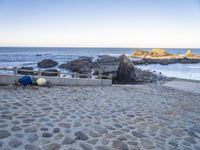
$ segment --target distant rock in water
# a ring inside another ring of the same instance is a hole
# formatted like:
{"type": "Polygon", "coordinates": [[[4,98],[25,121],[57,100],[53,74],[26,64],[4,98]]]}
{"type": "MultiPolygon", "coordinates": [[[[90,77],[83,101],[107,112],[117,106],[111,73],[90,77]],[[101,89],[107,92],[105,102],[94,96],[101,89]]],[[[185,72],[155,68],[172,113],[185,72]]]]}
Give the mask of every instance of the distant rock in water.
{"type": "Polygon", "coordinates": [[[50,68],[54,67],[58,65],[58,62],[55,61],[51,59],[45,59],[40,62],[38,62],[37,66],[40,68],[50,68]]]}
{"type": "Polygon", "coordinates": [[[120,56],[120,60],[118,69],[117,73],[117,77],[116,78],[117,83],[124,84],[130,84],[135,82],[136,81],[135,77],[136,78],[134,65],[133,64],[129,58],[128,59],[125,55],[121,55],[123,56],[120,56]]]}
{"type": "Polygon", "coordinates": [[[83,56],[84,57],[80,57],[77,59],[72,61],[65,64],[63,64],[59,65],[59,68],[65,69],[69,69],[70,71],[75,72],[82,74],[92,73],[90,72],[92,72],[92,59],[91,57],[87,57],[83,56]]]}

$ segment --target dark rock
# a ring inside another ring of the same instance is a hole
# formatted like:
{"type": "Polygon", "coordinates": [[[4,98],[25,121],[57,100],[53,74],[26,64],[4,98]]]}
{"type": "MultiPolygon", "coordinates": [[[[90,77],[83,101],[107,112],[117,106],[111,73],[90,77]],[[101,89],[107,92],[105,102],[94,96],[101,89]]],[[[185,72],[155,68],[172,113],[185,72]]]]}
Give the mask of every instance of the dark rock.
{"type": "Polygon", "coordinates": [[[33,127],[31,127],[26,129],[25,128],[25,133],[30,133],[37,132],[37,128],[33,127]]]}
{"type": "Polygon", "coordinates": [[[186,64],[196,63],[200,63],[200,59],[189,59],[185,57],[186,58],[179,58],[163,59],[147,59],[133,60],[133,62],[135,65],[139,65],[143,64],[147,65],[148,64],[155,64],[166,65],[179,63],[186,64]]]}
{"type": "Polygon", "coordinates": [[[72,61],[65,64],[61,64],[59,67],[59,68],[66,69],[71,70],[69,71],[76,72],[82,74],[87,74],[92,72],[92,58],[90,57],[80,57],[77,59],[72,61]]]}
{"type": "Polygon", "coordinates": [[[53,143],[49,145],[44,148],[46,150],[59,150],[61,147],[61,145],[56,143],[53,143]]]}
{"type": "Polygon", "coordinates": [[[6,121],[1,119],[0,118],[0,123],[6,123],[6,121]]]}
{"type": "Polygon", "coordinates": [[[89,139],[88,136],[86,136],[83,132],[79,131],[75,133],[76,139],[77,140],[88,140],[89,139]]]}
{"type": "Polygon", "coordinates": [[[0,148],[2,148],[4,143],[1,141],[0,142],[0,148]]]}
{"type": "Polygon", "coordinates": [[[74,140],[69,137],[65,137],[64,141],[63,139],[63,144],[72,144],[76,141],[74,140]]]}
{"type": "Polygon", "coordinates": [[[8,127],[8,124],[0,124],[0,128],[3,128],[8,127]]]}
{"type": "Polygon", "coordinates": [[[35,121],[35,119],[27,119],[23,120],[23,123],[30,123],[35,121]]]}
{"type": "Polygon", "coordinates": [[[60,129],[59,128],[55,128],[54,127],[53,132],[56,133],[60,132],[60,129]]]}
{"type": "Polygon", "coordinates": [[[106,55],[101,55],[103,56],[99,56],[99,58],[93,63],[94,75],[98,75],[100,74],[105,76],[109,76],[109,75],[113,76],[117,76],[116,75],[118,69],[119,63],[119,58],[114,57],[106,55]]]}
{"type": "Polygon", "coordinates": [[[44,76],[58,76],[58,70],[56,69],[47,69],[49,70],[45,70],[41,72],[41,75],[44,76]]]}
{"type": "Polygon", "coordinates": [[[46,127],[43,127],[42,126],[41,131],[47,131],[50,130],[46,127]]]}
{"type": "Polygon", "coordinates": [[[12,148],[16,148],[20,146],[21,144],[22,146],[22,142],[16,139],[14,139],[10,141],[9,144],[12,148]]]}
{"type": "Polygon", "coordinates": [[[1,119],[5,119],[12,120],[12,116],[11,115],[3,114],[2,116],[1,114],[1,119]]]}
{"type": "Polygon", "coordinates": [[[98,142],[98,139],[93,139],[87,142],[91,144],[94,145],[98,142]]]}
{"type": "Polygon", "coordinates": [[[127,114],[127,116],[131,118],[135,117],[135,115],[131,114],[127,114]]]}
{"type": "Polygon", "coordinates": [[[53,134],[52,133],[44,132],[42,135],[42,137],[46,137],[47,138],[52,137],[53,134]]]}
{"type": "Polygon", "coordinates": [[[175,147],[178,147],[178,142],[174,140],[172,140],[168,142],[170,143],[169,144],[175,147]]]}
{"type": "Polygon", "coordinates": [[[152,142],[147,139],[143,139],[142,138],[141,143],[144,147],[146,149],[155,149],[155,147],[152,142]]]}
{"type": "Polygon", "coordinates": [[[112,125],[115,127],[120,128],[124,127],[120,124],[116,123],[112,125]]]}
{"type": "Polygon", "coordinates": [[[179,62],[183,64],[187,64],[196,63],[194,64],[199,63],[200,63],[200,59],[192,59],[184,58],[179,62]]]}
{"type": "Polygon", "coordinates": [[[79,146],[85,150],[92,150],[93,149],[89,144],[83,143],[78,144],[81,145],[79,146]]]}
{"type": "Polygon", "coordinates": [[[33,72],[33,67],[21,67],[18,71],[17,73],[23,75],[35,75],[37,74],[33,72]],[[24,71],[25,70],[27,71],[24,71]]]}
{"type": "Polygon", "coordinates": [[[25,135],[21,133],[17,133],[13,135],[18,138],[23,138],[25,135]]]}
{"type": "Polygon", "coordinates": [[[59,123],[58,125],[61,127],[66,128],[70,128],[72,126],[70,124],[66,123],[59,123]]]}
{"type": "Polygon", "coordinates": [[[40,148],[36,146],[28,144],[25,145],[25,150],[40,150],[40,148]]]}
{"type": "Polygon", "coordinates": [[[94,129],[95,130],[100,133],[102,134],[107,133],[108,133],[108,130],[106,128],[99,126],[95,126],[94,129]]]}
{"type": "Polygon", "coordinates": [[[101,146],[96,146],[96,149],[99,150],[110,150],[110,148],[106,146],[100,145],[101,146]]]}
{"type": "Polygon", "coordinates": [[[113,144],[113,148],[121,150],[129,150],[128,146],[126,146],[128,145],[121,141],[114,141],[113,144]]]}
{"type": "Polygon", "coordinates": [[[139,68],[135,67],[135,73],[136,77],[135,79],[137,83],[150,83],[154,82],[163,81],[171,80],[171,79],[164,76],[160,74],[157,74],[153,72],[146,70],[142,70],[139,68]]]}
{"type": "Polygon", "coordinates": [[[171,64],[180,63],[180,60],[182,59],[144,59],[145,64],[156,64],[167,65],[171,64]]]}
{"type": "Polygon", "coordinates": [[[139,138],[145,138],[146,136],[139,132],[134,131],[133,130],[132,135],[139,138]]]}
{"type": "Polygon", "coordinates": [[[11,131],[19,131],[23,129],[19,126],[13,126],[11,129],[11,131]]]}
{"type": "Polygon", "coordinates": [[[0,139],[2,139],[10,136],[11,134],[9,131],[5,130],[0,130],[0,139]]]}
{"type": "Polygon", "coordinates": [[[31,134],[33,135],[28,136],[28,140],[31,144],[32,143],[38,139],[40,137],[36,134],[31,134]]]}
{"type": "Polygon", "coordinates": [[[116,82],[122,84],[130,84],[135,82],[136,75],[135,74],[135,69],[133,64],[129,58],[128,59],[125,55],[121,55],[123,56],[120,56],[120,62],[117,73],[116,82]]]}
{"type": "Polygon", "coordinates": [[[37,66],[40,68],[50,68],[54,67],[58,65],[58,62],[55,61],[51,59],[45,59],[40,62],[38,62],[37,66]]]}

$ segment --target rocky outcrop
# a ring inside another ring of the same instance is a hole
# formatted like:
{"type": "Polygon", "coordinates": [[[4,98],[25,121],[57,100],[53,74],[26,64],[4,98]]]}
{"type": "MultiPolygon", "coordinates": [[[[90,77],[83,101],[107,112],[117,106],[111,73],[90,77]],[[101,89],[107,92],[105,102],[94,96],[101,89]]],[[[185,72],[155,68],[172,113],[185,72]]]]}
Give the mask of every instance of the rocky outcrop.
{"type": "Polygon", "coordinates": [[[135,69],[133,64],[125,55],[121,55],[123,56],[120,56],[120,60],[118,69],[116,78],[116,82],[122,84],[130,84],[135,82],[136,81],[135,78],[136,77],[135,73],[135,69]]]}
{"type": "Polygon", "coordinates": [[[103,56],[99,56],[97,60],[93,63],[94,74],[97,75],[101,74],[107,76],[109,75],[116,76],[116,73],[118,69],[119,63],[119,58],[114,57],[106,55],[101,55],[103,56]]]}
{"type": "Polygon", "coordinates": [[[76,72],[82,74],[87,74],[92,72],[92,58],[90,57],[80,57],[77,59],[72,61],[65,64],[61,64],[59,67],[59,68],[66,69],[71,70],[69,71],[76,72]]]}
{"type": "Polygon", "coordinates": [[[155,64],[166,65],[179,63],[186,64],[196,63],[200,63],[200,59],[189,59],[185,57],[186,58],[183,58],[179,59],[181,58],[166,59],[147,59],[135,60],[131,61],[136,65],[140,65],[143,64],[147,65],[148,64],[155,64]]]}
{"type": "Polygon", "coordinates": [[[40,62],[39,61],[37,65],[38,67],[39,68],[50,68],[54,67],[58,65],[58,62],[55,61],[51,59],[45,59],[40,62]]]}

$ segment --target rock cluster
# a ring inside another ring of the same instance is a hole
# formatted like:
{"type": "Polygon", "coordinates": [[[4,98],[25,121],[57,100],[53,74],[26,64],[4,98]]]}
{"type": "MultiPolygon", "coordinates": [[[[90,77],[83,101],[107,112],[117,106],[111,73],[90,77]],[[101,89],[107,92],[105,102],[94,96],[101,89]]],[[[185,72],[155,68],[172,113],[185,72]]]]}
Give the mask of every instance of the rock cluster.
{"type": "MultiPolygon", "coordinates": [[[[172,60],[172,59],[164,61],[158,60],[147,60],[149,59],[142,60],[132,61],[124,55],[118,58],[119,57],[114,57],[106,55],[101,55],[94,61],[93,62],[93,58],[84,56],[66,63],[62,64],[60,64],[57,68],[70,70],[71,72],[75,72],[81,74],[83,74],[78,77],[83,78],[87,78],[88,76],[92,74],[96,76],[102,75],[104,79],[107,78],[112,77],[114,83],[126,84],[130,84],[138,82],[152,82],[162,80],[164,79],[164,77],[148,71],[142,71],[142,70],[135,67],[133,66],[139,64],[158,63],[167,64],[176,62],[178,60],[172,60]]],[[[58,63],[52,60],[46,59],[38,63],[38,66],[44,68],[52,67],[57,65],[58,63]]],[[[42,75],[49,76],[57,76],[59,72],[55,69],[48,69],[43,71],[42,70],[42,75]],[[53,72],[53,74],[51,73],[47,73],[49,72],[53,72]]],[[[33,68],[29,67],[24,67],[24,69],[29,70],[27,69],[33,70],[33,68]]],[[[24,74],[22,71],[19,73],[24,74]]],[[[184,61],[187,62],[187,60],[184,61]]]]}
{"type": "Polygon", "coordinates": [[[82,73],[80,74],[90,73],[92,70],[92,58],[90,57],[86,57],[84,56],[72,61],[65,64],[63,64],[59,65],[59,68],[66,69],[68,69],[72,71],[73,72],[82,73]]]}

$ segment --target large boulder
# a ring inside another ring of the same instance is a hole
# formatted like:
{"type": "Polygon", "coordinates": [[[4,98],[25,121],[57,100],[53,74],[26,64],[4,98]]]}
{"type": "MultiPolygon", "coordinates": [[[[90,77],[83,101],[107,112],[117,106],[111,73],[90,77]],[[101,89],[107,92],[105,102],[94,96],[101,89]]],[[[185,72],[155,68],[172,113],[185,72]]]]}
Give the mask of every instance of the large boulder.
{"type": "Polygon", "coordinates": [[[118,70],[119,62],[119,58],[114,57],[106,55],[101,55],[103,56],[99,56],[97,60],[93,63],[94,74],[97,75],[101,74],[107,76],[109,75],[116,76],[117,70],[118,70]]]}
{"type": "Polygon", "coordinates": [[[66,69],[71,70],[69,71],[76,72],[82,74],[87,74],[92,72],[92,59],[91,57],[87,57],[83,56],[85,57],[80,57],[77,59],[67,63],[59,65],[59,68],[66,69]]]}
{"type": "Polygon", "coordinates": [[[37,66],[40,68],[50,68],[54,67],[58,65],[58,62],[55,61],[51,59],[45,59],[40,62],[38,62],[37,66]]]}
{"type": "Polygon", "coordinates": [[[116,82],[122,84],[131,84],[135,82],[136,75],[135,74],[135,69],[133,64],[130,59],[128,59],[125,55],[121,55],[123,56],[120,56],[120,60],[118,69],[117,73],[116,82]]]}

